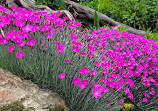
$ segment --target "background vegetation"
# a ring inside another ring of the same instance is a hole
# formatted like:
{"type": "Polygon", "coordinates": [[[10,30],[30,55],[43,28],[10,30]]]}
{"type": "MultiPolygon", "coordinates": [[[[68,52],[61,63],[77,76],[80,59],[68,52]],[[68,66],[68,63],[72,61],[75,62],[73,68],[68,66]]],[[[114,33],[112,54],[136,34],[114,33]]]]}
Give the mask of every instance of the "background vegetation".
{"type": "MultiPolygon", "coordinates": [[[[158,4],[158,0],[71,0],[79,3],[82,5],[84,5],[96,10],[104,14],[117,21],[128,25],[137,29],[143,30],[147,32],[147,34],[145,37],[149,39],[153,39],[157,41],[158,41],[158,4]]],[[[85,20],[81,21],[83,22],[84,26],[86,26],[91,23],[85,20]]],[[[91,25],[92,27],[92,24],[91,25]]],[[[89,26],[88,27],[89,29],[89,26]]]]}
{"type": "MultiPolygon", "coordinates": [[[[80,4],[91,8],[104,14],[117,21],[128,25],[137,29],[144,30],[146,31],[149,30],[153,32],[158,32],[158,4],[158,0],[72,0],[72,1],[80,3],[80,4]]],[[[45,5],[57,10],[58,9],[66,9],[66,5],[64,4],[63,0],[36,0],[36,4],[45,5]]],[[[85,20],[83,21],[86,26],[88,26],[89,22],[87,24],[85,20]]]]}

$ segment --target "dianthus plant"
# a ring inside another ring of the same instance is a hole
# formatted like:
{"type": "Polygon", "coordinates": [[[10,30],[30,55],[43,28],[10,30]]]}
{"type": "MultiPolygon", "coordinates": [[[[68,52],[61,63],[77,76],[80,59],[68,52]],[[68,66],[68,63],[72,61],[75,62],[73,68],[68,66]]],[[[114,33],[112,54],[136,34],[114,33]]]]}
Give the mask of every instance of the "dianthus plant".
{"type": "Polygon", "coordinates": [[[158,95],[157,90],[158,82],[158,46],[154,40],[149,40],[139,35],[135,35],[127,32],[123,32],[120,34],[119,30],[112,27],[111,29],[106,29],[101,27],[97,30],[93,30],[93,34],[88,34],[88,30],[81,31],[81,24],[74,21],[74,19],[70,20],[66,17],[60,17],[61,13],[59,13],[36,12],[22,8],[19,9],[13,6],[10,8],[14,11],[8,14],[4,13],[8,10],[3,7],[0,7],[0,26],[1,30],[0,43],[0,67],[7,69],[15,74],[17,74],[26,79],[30,79],[41,87],[49,89],[59,93],[66,101],[72,111],[117,111],[124,107],[126,102],[132,104],[133,108],[137,110],[156,110],[158,101],[158,95]]]}

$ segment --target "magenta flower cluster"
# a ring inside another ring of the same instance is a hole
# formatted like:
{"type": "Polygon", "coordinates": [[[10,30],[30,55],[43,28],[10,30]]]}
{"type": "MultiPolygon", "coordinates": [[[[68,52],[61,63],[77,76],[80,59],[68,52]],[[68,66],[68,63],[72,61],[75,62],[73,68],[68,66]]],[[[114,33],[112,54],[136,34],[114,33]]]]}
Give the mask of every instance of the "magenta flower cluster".
{"type": "MultiPolygon", "coordinates": [[[[71,47],[72,55],[79,54],[78,64],[81,64],[81,58],[89,58],[89,60],[94,59],[93,64],[89,64],[89,66],[85,66],[81,68],[76,71],[77,75],[72,79],[72,84],[80,89],[84,89],[92,87],[92,91],[91,92],[95,98],[103,97],[101,96],[112,91],[118,91],[125,95],[131,99],[138,99],[133,97],[135,97],[134,90],[140,86],[144,89],[141,93],[143,96],[142,101],[146,103],[147,102],[154,103],[154,97],[158,97],[158,49],[158,44],[153,40],[149,40],[141,36],[126,32],[123,32],[120,34],[119,30],[114,28],[106,29],[101,27],[97,30],[93,30],[92,34],[87,34],[88,30],[86,29],[82,32],[72,31],[75,27],[79,27],[82,25],[80,23],[76,23],[74,19],[70,20],[68,24],[67,23],[68,17],[59,18],[60,12],[47,14],[47,12],[35,12],[31,10],[27,10],[22,8],[19,9],[13,6],[10,8],[14,11],[8,14],[4,13],[8,10],[3,7],[0,7],[0,12],[3,14],[0,18],[0,29],[11,24],[19,28],[19,32],[14,30],[5,33],[5,37],[0,36],[0,44],[7,45],[9,41],[13,41],[16,44],[8,46],[8,51],[16,53],[17,58],[25,58],[25,53],[21,50],[26,47],[31,47],[31,48],[45,45],[46,49],[50,48],[47,43],[52,40],[54,40],[53,35],[59,30],[64,30],[66,24],[70,30],[69,35],[69,45],[73,47],[71,47]],[[47,32],[44,36],[45,40],[40,41],[39,45],[35,38],[31,38],[29,33],[35,33],[38,31],[43,32],[47,32]],[[96,77],[99,81],[91,81],[91,79],[96,77]],[[85,36],[82,38],[78,37],[83,34],[85,36]],[[53,27],[55,25],[56,29],[53,27]],[[44,16],[44,18],[41,17],[44,16]]],[[[60,41],[55,41],[54,46],[59,54],[63,54],[67,49],[66,42],[60,41]]],[[[69,58],[63,58],[65,59],[63,63],[73,65],[73,61],[69,58]]],[[[68,75],[65,73],[60,73],[58,76],[59,79],[63,79],[68,75]]],[[[107,104],[106,107],[111,108],[110,104],[107,104]]],[[[120,103],[123,104],[123,100],[119,100],[120,103]]]]}

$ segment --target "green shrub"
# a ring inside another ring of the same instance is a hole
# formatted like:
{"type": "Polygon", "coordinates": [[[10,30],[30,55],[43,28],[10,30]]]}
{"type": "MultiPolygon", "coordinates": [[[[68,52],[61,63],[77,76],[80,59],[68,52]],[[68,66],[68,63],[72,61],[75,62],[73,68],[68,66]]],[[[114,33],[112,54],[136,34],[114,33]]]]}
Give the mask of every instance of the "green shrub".
{"type": "Polygon", "coordinates": [[[54,9],[54,10],[57,9],[61,8],[61,9],[65,10],[66,8],[66,6],[64,2],[62,1],[64,0],[36,0],[36,4],[39,5],[45,5],[50,7],[54,9]]]}
{"type": "Polygon", "coordinates": [[[108,16],[117,21],[131,26],[138,29],[145,29],[152,28],[152,31],[156,26],[156,21],[154,22],[150,22],[157,19],[158,17],[158,0],[92,0],[94,1],[90,1],[80,2],[80,4],[87,6],[96,10],[98,10],[98,5],[100,5],[99,8],[99,12],[100,12],[108,16]]]}

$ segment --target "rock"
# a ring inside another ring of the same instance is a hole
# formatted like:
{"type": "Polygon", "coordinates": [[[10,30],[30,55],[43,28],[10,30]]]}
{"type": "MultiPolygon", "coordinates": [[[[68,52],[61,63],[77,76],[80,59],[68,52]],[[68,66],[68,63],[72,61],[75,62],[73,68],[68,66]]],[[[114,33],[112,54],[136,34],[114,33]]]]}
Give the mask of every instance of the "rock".
{"type": "MultiPolygon", "coordinates": [[[[39,88],[37,85],[32,82],[28,80],[24,80],[19,77],[14,75],[8,71],[4,70],[0,68],[0,107],[4,106],[5,105],[9,104],[15,101],[21,101],[25,108],[27,108],[31,111],[50,111],[50,108],[51,109],[55,109],[60,106],[64,109],[62,110],[57,110],[60,111],[69,111],[69,109],[64,100],[56,93],[52,92],[52,91],[39,88]]],[[[52,111],[54,110],[51,110],[52,111]]]]}
{"type": "Polygon", "coordinates": [[[35,4],[35,0],[28,0],[33,4],[35,4]]]}

